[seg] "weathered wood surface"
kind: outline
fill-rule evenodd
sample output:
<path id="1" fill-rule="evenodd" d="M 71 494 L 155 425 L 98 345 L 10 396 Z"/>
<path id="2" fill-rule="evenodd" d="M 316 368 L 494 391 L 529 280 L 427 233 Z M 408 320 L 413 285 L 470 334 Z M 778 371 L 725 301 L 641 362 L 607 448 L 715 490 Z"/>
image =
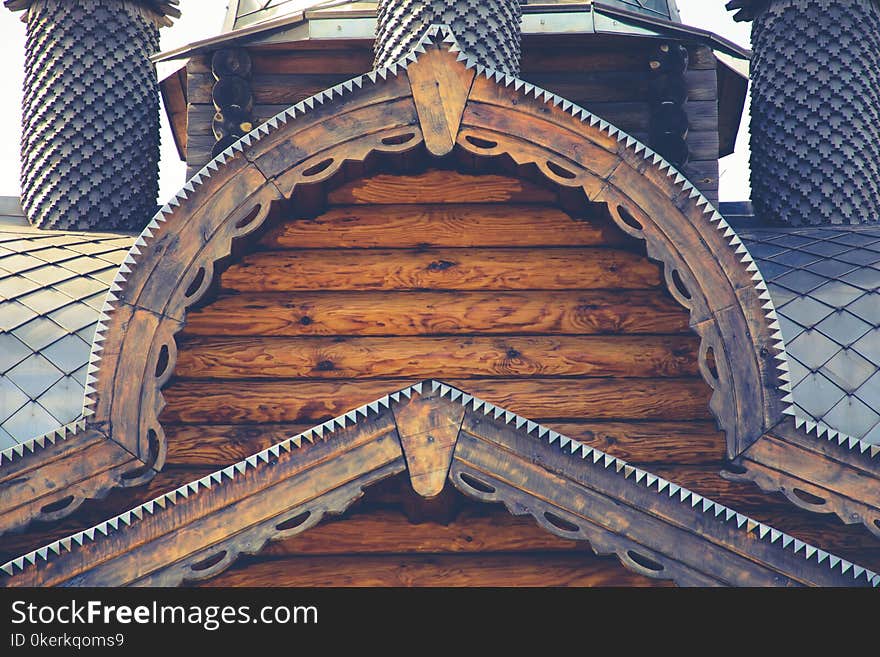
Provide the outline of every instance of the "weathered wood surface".
<path id="1" fill-rule="evenodd" d="M 457 488 L 483 501 L 503 501 L 511 511 L 533 515 L 544 527 L 561 535 L 589 540 L 600 553 L 614 552 L 632 569 L 694 585 L 731 584 L 751 586 L 786 585 L 844 585 L 853 580 L 766 541 L 758 541 L 744 531 L 704 513 L 701 506 L 629 481 L 614 468 L 586 462 L 549 442 L 538 441 L 504 423 L 477 413 L 467 412 L 456 447 L 451 474 Z"/>
<path id="2" fill-rule="evenodd" d="M 880 485 L 869 458 L 835 453 L 832 442 L 822 445 L 819 439 L 810 439 L 792 426 L 793 420 L 789 419 L 749 448 L 736 463 L 745 470 L 741 474 L 728 473 L 727 477 L 734 480 L 754 482 L 764 490 L 784 494 L 794 505 L 819 513 L 833 513 L 847 524 L 860 524 L 880 539 Z"/>
<path id="3" fill-rule="evenodd" d="M 721 466 L 724 456 L 724 438 L 711 421 L 690 422 L 669 422 L 645 421 L 641 422 L 583 421 L 579 422 L 547 422 L 549 427 L 563 434 L 631 462 L 650 465 L 662 463 Z M 168 445 L 168 461 L 179 467 L 192 468 L 209 467 L 213 464 L 236 462 L 310 428 L 308 424 L 281 424 L 239 425 L 208 424 L 204 425 L 167 425 L 166 430 Z"/>
<path id="4" fill-rule="evenodd" d="M 419 205 L 367 205 L 332 207 L 316 218 L 298 219 L 294 217 L 271 230 L 260 241 L 261 246 L 271 249 L 310 249 L 457 247 L 614 246 L 630 242 L 609 220 L 591 217 L 574 219 L 554 206 L 530 204 L 447 203 Z"/>
<path id="5" fill-rule="evenodd" d="M 453 203 L 555 203 L 557 199 L 553 191 L 525 180 L 496 174 L 476 175 L 463 175 L 456 172 L 444 170 L 433 170 L 425 173 L 411 176 L 398 176 L 386 174 L 379 174 L 346 183 L 328 193 L 327 200 L 330 205 L 375 204 L 383 205 Z"/>
<path id="6" fill-rule="evenodd" d="M 400 290 L 423 289 L 455 290 L 594 289 L 643 289 L 661 284 L 658 267 L 637 254 L 609 249 L 473 249 L 404 250 L 354 250 L 341 257 L 333 250 L 318 250 L 264 252 L 248 255 L 227 270 L 222 279 L 223 289 L 241 292 L 313 291 L 320 290 Z"/>
<path id="7" fill-rule="evenodd" d="M 393 377 L 438 378 L 530 376 L 578 376 L 669 377 L 698 376 L 697 356 L 699 349 L 699 339 L 689 336 L 626 336 L 526 337 L 409 338 L 194 338 L 180 344 L 176 376 L 218 379 L 288 379 L 292 378 L 331 379 Z"/>
<path id="8" fill-rule="evenodd" d="M 451 153 L 454 147 L 459 129 L 463 110 L 468 98 L 471 84 L 476 74 L 476 70 L 448 66 L 447 56 L 438 49 L 428 49 L 418 60 L 407 67 L 407 72 L 420 121 L 426 148 L 431 155 L 441 157 Z"/>
<path id="9" fill-rule="evenodd" d="M 244 561 L 218 577 L 199 584 L 203 586 L 294 586 L 307 587 L 330 586 L 390 586 L 394 587 L 423 586 L 447 587 L 512 586 L 542 587 L 547 586 L 663 586 L 663 583 L 627 571 L 614 560 L 581 552 L 574 555 L 543 554 L 527 555 L 488 555 L 484 556 L 442 555 L 420 556 L 398 555 L 390 556 L 306 557 L 258 562 Z"/>
<path id="10" fill-rule="evenodd" d="M 455 446 L 464 414 L 464 407 L 452 408 L 436 402 L 438 395 L 420 395 L 408 400 L 401 400 L 393 409 L 398 434 L 407 464 L 407 470 L 413 490 L 425 498 L 437 497 L 444 489 Z"/>
<path id="11" fill-rule="evenodd" d="M 551 379 L 529 380 L 507 379 L 450 380 L 448 383 L 493 403 L 533 419 L 566 418 L 687 420 L 706 420 L 711 418 L 708 408 L 708 391 L 703 380 L 693 378 L 653 380 L 629 379 Z M 245 386 L 239 381 L 201 381 L 192 385 L 178 385 L 165 391 L 167 406 L 161 416 L 165 423 L 205 423 L 250 424 L 266 422 L 316 423 L 341 414 L 380 397 L 389 390 L 418 382 L 418 380 L 397 380 L 369 380 L 312 382 L 254 381 Z"/>
<path id="12" fill-rule="evenodd" d="M 676 302 L 658 291 L 627 290 L 623 291 L 592 290 L 571 292 L 534 291 L 516 292 L 368 292 L 345 293 L 299 292 L 292 294 L 246 294 L 220 297 L 210 305 L 189 312 L 186 335 L 269 336 L 351 335 L 374 336 L 388 335 L 527 334 L 568 335 L 617 334 L 680 334 L 688 330 L 688 317 Z"/>

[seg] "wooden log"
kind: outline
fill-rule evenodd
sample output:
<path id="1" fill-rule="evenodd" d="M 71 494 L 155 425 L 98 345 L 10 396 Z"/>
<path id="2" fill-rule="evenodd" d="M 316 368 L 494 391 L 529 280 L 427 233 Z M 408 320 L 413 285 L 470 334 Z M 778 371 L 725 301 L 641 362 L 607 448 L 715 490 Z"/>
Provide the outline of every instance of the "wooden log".
<path id="1" fill-rule="evenodd" d="M 242 108 L 246 111 L 250 111 L 253 106 L 253 96 L 249 81 L 237 76 L 230 76 L 219 79 L 215 82 L 212 88 L 212 102 L 217 109 L 221 109 L 233 106 Z"/>
<path id="2" fill-rule="evenodd" d="M 521 60 L 521 73 L 523 78 L 528 80 L 535 75 L 549 72 L 558 73 L 619 72 L 627 71 L 634 72 L 643 72 L 650 52 L 648 48 L 635 46 L 630 49 L 610 49 L 606 48 L 599 50 L 578 47 L 576 48 L 561 46 L 553 48 L 538 48 L 525 46 L 523 50 Z"/>
<path id="3" fill-rule="evenodd" d="M 344 75 L 352 77 L 370 71 L 373 67 L 373 53 L 371 48 L 346 48 L 348 49 L 317 50 L 261 51 L 252 52 L 253 71 L 256 75 L 279 74 L 295 74 Z"/>
<path id="4" fill-rule="evenodd" d="M 698 376 L 699 337 L 695 336 L 595 336 L 573 337 L 514 337 L 406 338 L 194 338 L 179 345 L 175 374 L 180 377 L 214 379 L 277 379 L 281 378 L 328 379 L 414 377 L 422 379 L 474 377 L 618 376 L 643 378 Z"/>
<path id="5" fill-rule="evenodd" d="M 401 204 L 472 203 L 555 203 L 557 199 L 555 192 L 525 180 L 496 175 L 466 175 L 451 171 L 433 170 L 420 175 L 404 176 L 382 174 L 352 181 L 328 193 L 328 204 L 335 205 L 368 204 L 397 205 Z"/>
<path id="6" fill-rule="evenodd" d="M 239 138 L 253 129 L 254 125 L 251 115 L 242 108 L 234 105 L 222 109 L 215 114 L 212 120 L 212 133 L 217 140 L 221 140 L 230 137 Z"/>
<path id="7" fill-rule="evenodd" d="M 627 72 L 611 71 L 609 72 L 575 73 L 537 73 L 530 76 L 529 81 L 541 87 L 584 106 L 588 106 L 590 100 L 600 100 L 606 102 L 628 102 L 652 99 L 652 75 L 648 72 Z M 687 98 L 695 100 L 713 100 L 717 99 L 716 76 L 715 70 L 696 70 L 686 72 L 684 79 Z M 647 60 L 643 60 L 645 69 L 647 69 Z"/>
<path id="8" fill-rule="evenodd" d="M 541 421 L 549 419 L 620 419 L 707 420 L 711 418 L 708 408 L 709 389 L 701 379 L 601 379 L 470 380 L 449 380 L 451 385 L 525 417 Z M 342 414 L 405 386 L 417 383 L 418 379 L 396 380 L 373 379 L 357 381 L 292 382 L 278 381 L 196 381 L 180 380 L 163 392 L 167 405 L 160 419 L 164 423 L 201 424 L 316 423 Z"/>
<path id="9" fill-rule="evenodd" d="M 230 76 L 237 76 L 241 78 L 247 78 L 251 75 L 252 69 L 252 60 L 247 50 L 243 48 L 222 48 L 213 53 L 211 61 L 211 69 L 214 76 L 217 80 Z"/>
<path id="10" fill-rule="evenodd" d="M 724 437 L 711 421 L 658 422 L 654 421 L 630 422 L 595 421 L 581 422 L 548 422 L 549 427 L 565 435 L 625 460 L 647 466 L 657 463 L 676 464 L 711 464 L 720 467 L 725 455 Z M 177 467 L 194 468 L 216 466 L 236 462 L 310 428 L 309 424 L 266 424 L 255 425 L 188 425 L 168 424 L 164 426 L 168 450 L 167 461 Z"/>
<path id="11" fill-rule="evenodd" d="M 463 500 L 465 506 L 452 522 L 446 525 L 435 522 L 412 523 L 399 508 L 365 508 L 353 511 L 340 518 L 329 518 L 309 531 L 289 539 L 270 543 L 259 555 L 264 558 L 306 555 L 415 553 L 490 553 L 495 552 L 516 553 L 546 551 L 591 550 L 586 542 L 568 540 L 555 536 L 539 526 L 531 518 L 514 516 L 501 506 Z"/>
<path id="12" fill-rule="evenodd" d="M 579 552 L 573 555 L 544 554 L 475 556 L 453 555 L 409 556 L 400 555 L 370 556 L 295 557 L 290 559 L 262 561 L 244 557 L 227 571 L 197 586 L 417 586 L 466 587 L 487 586 L 671 586 L 668 582 L 651 579 L 626 571 L 616 558 L 595 556 Z"/>
<path id="13" fill-rule="evenodd" d="M 688 331 L 688 314 L 668 294 L 639 290 L 616 291 L 596 290 L 580 292 L 396 292 L 261 294 L 222 296 L 208 306 L 190 311 L 185 335 L 269 336 L 344 335 L 417 335 L 487 333 L 576 335 L 610 333 L 654 334 L 679 334 Z"/>
<path id="14" fill-rule="evenodd" d="M 343 254 L 336 250 L 275 251 L 250 254 L 231 266 L 221 277 L 222 289 L 252 293 L 309 290 L 503 290 L 642 289 L 661 285 L 661 275 L 658 267 L 639 254 L 609 249 L 472 249 L 402 250 L 356 250 Z"/>
<path id="15" fill-rule="evenodd" d="M 260 239 L 260 244 L 271 249 L 306 248 L 377 248 L 472 247 L 578 246 L 618 245 L 635 242 L 601 216 L 574 219 L 560 209 L 527 204 L 451 204 L 437 205 L 340 206 L 332 208 L 317 218 L 288 220 Z"/>

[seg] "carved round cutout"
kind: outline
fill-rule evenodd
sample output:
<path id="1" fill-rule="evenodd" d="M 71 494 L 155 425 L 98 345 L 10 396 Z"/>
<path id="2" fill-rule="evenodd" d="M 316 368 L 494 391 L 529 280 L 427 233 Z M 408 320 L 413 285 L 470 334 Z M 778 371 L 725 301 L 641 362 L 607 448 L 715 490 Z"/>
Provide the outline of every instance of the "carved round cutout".
<path id="1" fill-rule="evenodd" d="M 315 165 L 303 171 L 302 174 L 303 177 L 311 177 L 319 174 L 325 171 L 333 164 L 334 160 L 333 158 L 328 158 Z"/>
<path id="2" fill-rule="evenodd" d="M 140 478 L 153 468 L 160 454 L 160 445 L 157 431 L 151 428 L 147 431 L 147 435 L 149 452 L 145 465 L 141 467 L 125 473 L 121 475 L 121 479 L 126 482 Z"/>
<path id="3" fill-rule="evenodd" d="M 288 531 L 302 526 L 312 515 L 311 511 L 305 511 L 275 526 L 276 531 Z"/>
<path id="4" fill-rule="evenodd" d="M 235 228 L 238 230 L 243 229 L 255 220 L 259 214 L 262 206 L 258 204 L 244 217 L 237 222 L 236 221 Z"/>
<path id="5" fill-rule="evenodd" d="M 561 531 L 569 533 L 577 533 L 581 531 L 579 526 L 560 517 L 550 512 L 544 512 L 543 517 L 554 527 Z"/>
<path id="6" fill-rule="evenodd" d="M 812 506 L 818 506 L 826 504 L 827 501 L 825 499 L 798 488 L 794 488 L 792 491 L 793 495 L 803 502 Z"/>
<path id="7" fill-rule="evenodd" d="M 161 378 L 166 371 L 169 363 L 169 350 L 167 345 L 163 345 L 160 350 L 159 356 L 157 362 L 155 373 L 156 378 Z"/>
<path id="8" fill-rule="evenodd" d="M 643 231 L 643 226 L 632 214 L 628 209 L 621 205 L 617 205 L 617 210 L 621 220 L 628 226 L 638 231 Z"/>
<path id="9" fill-rule="evenodd" d="M 185 291 L 185 298 L 191 298 L 201 287 L 205 279 L 206 271 L 204 267 L 199 267 L 198 271 Z"/>
<path id="10" fill-rule="evenodd" d="M 415 133 L 410 132 L 404 134 L 385 137 L 381 140 L 381 143 L 386 146 L 394 146 L 406 144 L 411 141 L 416 137 Z"/>
<path id="11" fill-rule="evenodd" d="M 496 148 L 498 146 L 498 142 L 480 138 L 472 135 L 467 135 L 465 138 L 469 143 L 478 148 L 487 150 Z"/>
<path id="12" fill-rule="evenodd" d="M 706 367 L 713 378 L 717 381 L 719 380 L 719 375 L 713 347 L 707 347 L 705 359 Z"/>
<path id="13" fill-rule="evenodd" d="M 193 571 L 199 572 L 207 570 L 220 563 L 227 555 L 227 551 L 224 550 L 190 566 Z"/>
<path id="14" fill-rule="evenodd" d="M 492 494 L 496 492 L 496 489 L 492 486 L 466 473 L 460 473 L 459 476 L 460 480 L 466 485 L 474 490 L 484 494 Z"/>
<path id="15" fill-rule="evenodd" d="M 666 568 L 661 564 L 633 550 L 628 550 L 626 554 L 635 564 L 649 571 L 660 573 Z"/>
<path id="16" fill-rule="evenodd" d="M 568 180 L 572 180 L 576 178 L 577 174 L 551 161 L 547 161 L 546 164 L 547 168 L 558 177 Z"/>
<path id="17" fill-rule="evenodd" d="M 671 274 L 673 283 L 678 291 L 684 298 L 688 300 L 692 299 L 691 293 L 687 287 L 684 283 L 678 270 L 674 269 Z"/>
<path id="18" fill-rule="evenodd" d="M 54 514 L 62 511 L 71 505 L 75 500 L 75 496 L 71 495 L 44 506 L 40 509 L 41 514 Z"/>

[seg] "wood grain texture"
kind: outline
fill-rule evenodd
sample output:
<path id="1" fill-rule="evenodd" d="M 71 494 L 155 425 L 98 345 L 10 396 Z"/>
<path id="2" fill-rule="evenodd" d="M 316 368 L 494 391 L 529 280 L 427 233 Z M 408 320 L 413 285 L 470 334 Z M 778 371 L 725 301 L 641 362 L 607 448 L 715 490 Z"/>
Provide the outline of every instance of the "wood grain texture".
<path id="1" fill-rule="evenodd" d="M 561 290 L 582 289 L 641 289 L 660 285 L 660 273 L 656 265 L 633 253 L 608 249 L 473 249 L 402 250 L 353 250 L 342 255 L 332 250 L 280 251 L 251 254 L 229 268 L 222 276 L 222 287 L 226 290 L 251 293 L 289 291 L 344 290 L 401 290 L 424 289 L 453 290 L 512 290 L 535 289 Z"/>
<path id="2" fill-rule="evenodd" d="M 212 586 L 391 586 L 396 587 L 419 586 L 453 587 L 506 586 L 655 586 L 663 584 L 627 571 L 614 559 L 600 558 L 584 553 L 571 555 L 544 554 L 475 556 L 449 555 L 413 556 L 408 555 L 332 557 L 300 557 L 282 560 L 258 561 L 244 560 L 228 571 L 200 585 Z"/>
<path id="3" fill-rule="evenodd" d="M 260 379 L 332 379 L 392 377 L 413 377 L 421 379 L 475 377 L 619 376 L 648 378 L 698 376 L 697 356 L 700 342 L 694 337 L 636 336 L 512 337 L 403 338 L 193 338 L 181 344 L 175 373 L 179 377 L 221 379 L 251 378 Z"/>
<path id="4" fill-rule="evenodd" d="M 592 290 L 572 292 L 535 291 L 513 292 L 362 292 L 350 293 L 298 292 L 294 294 L 245 294 L 220 297 L 210 305 L 190 312 L 185 335 L 270 336 L 400 335 L 525 334 L 571 335 L 610 334 L 679 334 L 688 331 L 688 316 L 674 300 L 658 291 L 630 290 L 624 291 Z"/>
<path id="5" fill-rule="evenodd" d="M 409 79 L 427 151 L 438 158 L 450 153 L 454 147 L 460 124 L 462 114 L 476 71 L 465 67 L 463 63 L 450 64 L 447 54 L 435 47 L 427 49 L 418 60 L 407 67 L 406 74 Z"/>
<path id="6" fill-rule="evenodd" d="M 445 203 L 453 200 L 458 203 L 555 203 L 556 193 L 528 181 L 499 175 L 464 175 L 445 170 L 433 170 L 422 174 L 404 177 L 380 174 L 347 183 L 328 193 L 329 205 L 375 204 L 384 205 Z"/>
<path id="7" fill-rule="evenodd" d="M 449 380 L 449 384 L 524 416 L 538 420 L 550 418 L 641 419 L 676 420 L 710 419 L 707 388 L 702 380 L 690 378 L 653 380 L 596 378 L 592 379 L 539 379 L 535 380 L 499 379 Z M 318 382 L 252 381 L 245 386 L 239 381 L 202 381 L 182 382 L 166 390 L 164 394 L 167 405 L 161 417 L 164 423 L 198 423 L 252 424 L 266 422 L 314 423 L 334 417 L 381 397 L 388 392 L 418 382 L 418 380 L 375 380 Z"/>
<path id="8" fill-rule="evenodd" d="M 711 421 L 677 422 L 650 421 L 630 422 L 594 421 L 577 422 L 547 422 L 549 427 L 563 434 L 631 462 L 651 466 L 658 463 L 677 464 L 712 464 L 720 469 L 724 456 L 724 437 Z M 308 424 L 266 424 L 257 425 L 236 425 L 222 424 L 188 425 L 166 424 L 165 428 L 168 445 L 168 461 L 179 467 L 196 468 L 239 461 L 274 444 L 311 428 Z"/>
<path id="9" fill-rule="evenodd" d="M 333 207 L 316 218 L 289 220 L 268 232 L 260 241 L 261 246 L 273 249 L 339 248 L 512 247 L 556 246 L 561 247 L 586 246 L 612 246 L 635 242 L 624 235 L 605 218 L 574 219 L 565 212 L 553 206 L 534 204 L 470 204 L 450 202 L 441 204 L 413 205 L 369 205 Z"/>

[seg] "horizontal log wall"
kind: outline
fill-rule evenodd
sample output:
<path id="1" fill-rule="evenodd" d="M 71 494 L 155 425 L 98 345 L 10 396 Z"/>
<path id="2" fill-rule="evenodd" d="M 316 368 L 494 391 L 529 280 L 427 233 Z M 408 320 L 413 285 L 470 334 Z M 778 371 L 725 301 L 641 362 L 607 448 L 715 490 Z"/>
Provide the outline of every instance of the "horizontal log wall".
<path id="1" fill-rule="evenodd" d="M 599 48 L 586 36 L 564 44 L 526 39 L 523 46 L 522 78 L 579 104 L 648 144 L 651 108 L 649 102 L 649 57 L 656 44 L 652 39 L 620 46 L 607 43 Z M 253 72 L 254 120 L 259 124 L 303 99 L 371 69 L 373 56 L 370 47 L 351 46 L 347 48 L 304 50 L 252 50 Z M 685 105 L 690 127 L 687 140 L 691 158 L 682 171 L 712 202 L 718 199 L 718 97 L 715 55 L 705 46 L 691 46 L 689 50 L 689 68 L 685 76 L 689 99 Z M 187 67 L 188 122 L 187 127 L 187 159 L 190 176 L 208 161 L 215 141 L 211 127 L 214 110 L 211 93 L 215 81 L 210 69 L 210 56 L 206 55 L 192 58 Z"/>
<path id="2" fill-rule="evenodd" d="M 176 375 L 164 391 L 167 406 L 161 418 L 168 445 L 166 467 L 145 487 L 114 492 L 107 500 L 87 502 L 74 516 L 56 525 L 5 538 L 0 553 L 8 559 L 79 530 L 257 452 L 320 421 L 426 377 L 439 378 L 650 471 L 859 564 L 880 570 L 880 545 L 865 529 L 795 508 L 781 496 L 765 494 L 754 485 L 723 479 L 725 444 L 707 408 L 710 391 L 696 371 L 697 338 L 688 329 L 688 314 L 665 292 L 659 267 L 643 257 L 642 246 L 614 227 L 601 207 L 560 203 L 554 190 L 494 173 L 476 178 L 444 170 L 409 176 L 379 175 L 351 182 L 330 192 L 320 214 L 289 209 L 221 275 L 215 295 L 202 307 L 191 310 L 179 341 Z M 556 538 L 501 507 L 467 501 L 448 487 L 437 501 L 424 501 L 413 492 L 406 476 L 378 484 L 342 518 L 331 518 L 303 535 L 271 544 L 257 556 L 244 558 L 210 584 L 262 584 L 272 572 L 289 574 L 286 584 L 598 584 L 633 585 L 656 584 L 626 571 L 613 559 L 595 557 L 587 546 Z M 517 289 L 508 289 L 511 278 L 486 277 L 481 288 L 455 290 L 471 279 L 454 271 L 464 262 L 483 267 L 499 252 L 519 252 Z M 604 286 L 578 272 L 585 284 L 565 282 L 580 253 L 582 261 L 600 262 L 612 252 L 628 265 L 604 272 Z M 307 268 L 284 274 L 284 265 L 298 259 L 318 267 L 326 260 L 340 265 L 325 270 L 325 284 L 316 290 Z M 431 278 L 398 277 L 389 264 L 417 256 Z M 364 258 L 378 254 L 368 290 L 357 282 L 368 273 Z M 625 279 L 640 288 L 619 287 Z"/>

